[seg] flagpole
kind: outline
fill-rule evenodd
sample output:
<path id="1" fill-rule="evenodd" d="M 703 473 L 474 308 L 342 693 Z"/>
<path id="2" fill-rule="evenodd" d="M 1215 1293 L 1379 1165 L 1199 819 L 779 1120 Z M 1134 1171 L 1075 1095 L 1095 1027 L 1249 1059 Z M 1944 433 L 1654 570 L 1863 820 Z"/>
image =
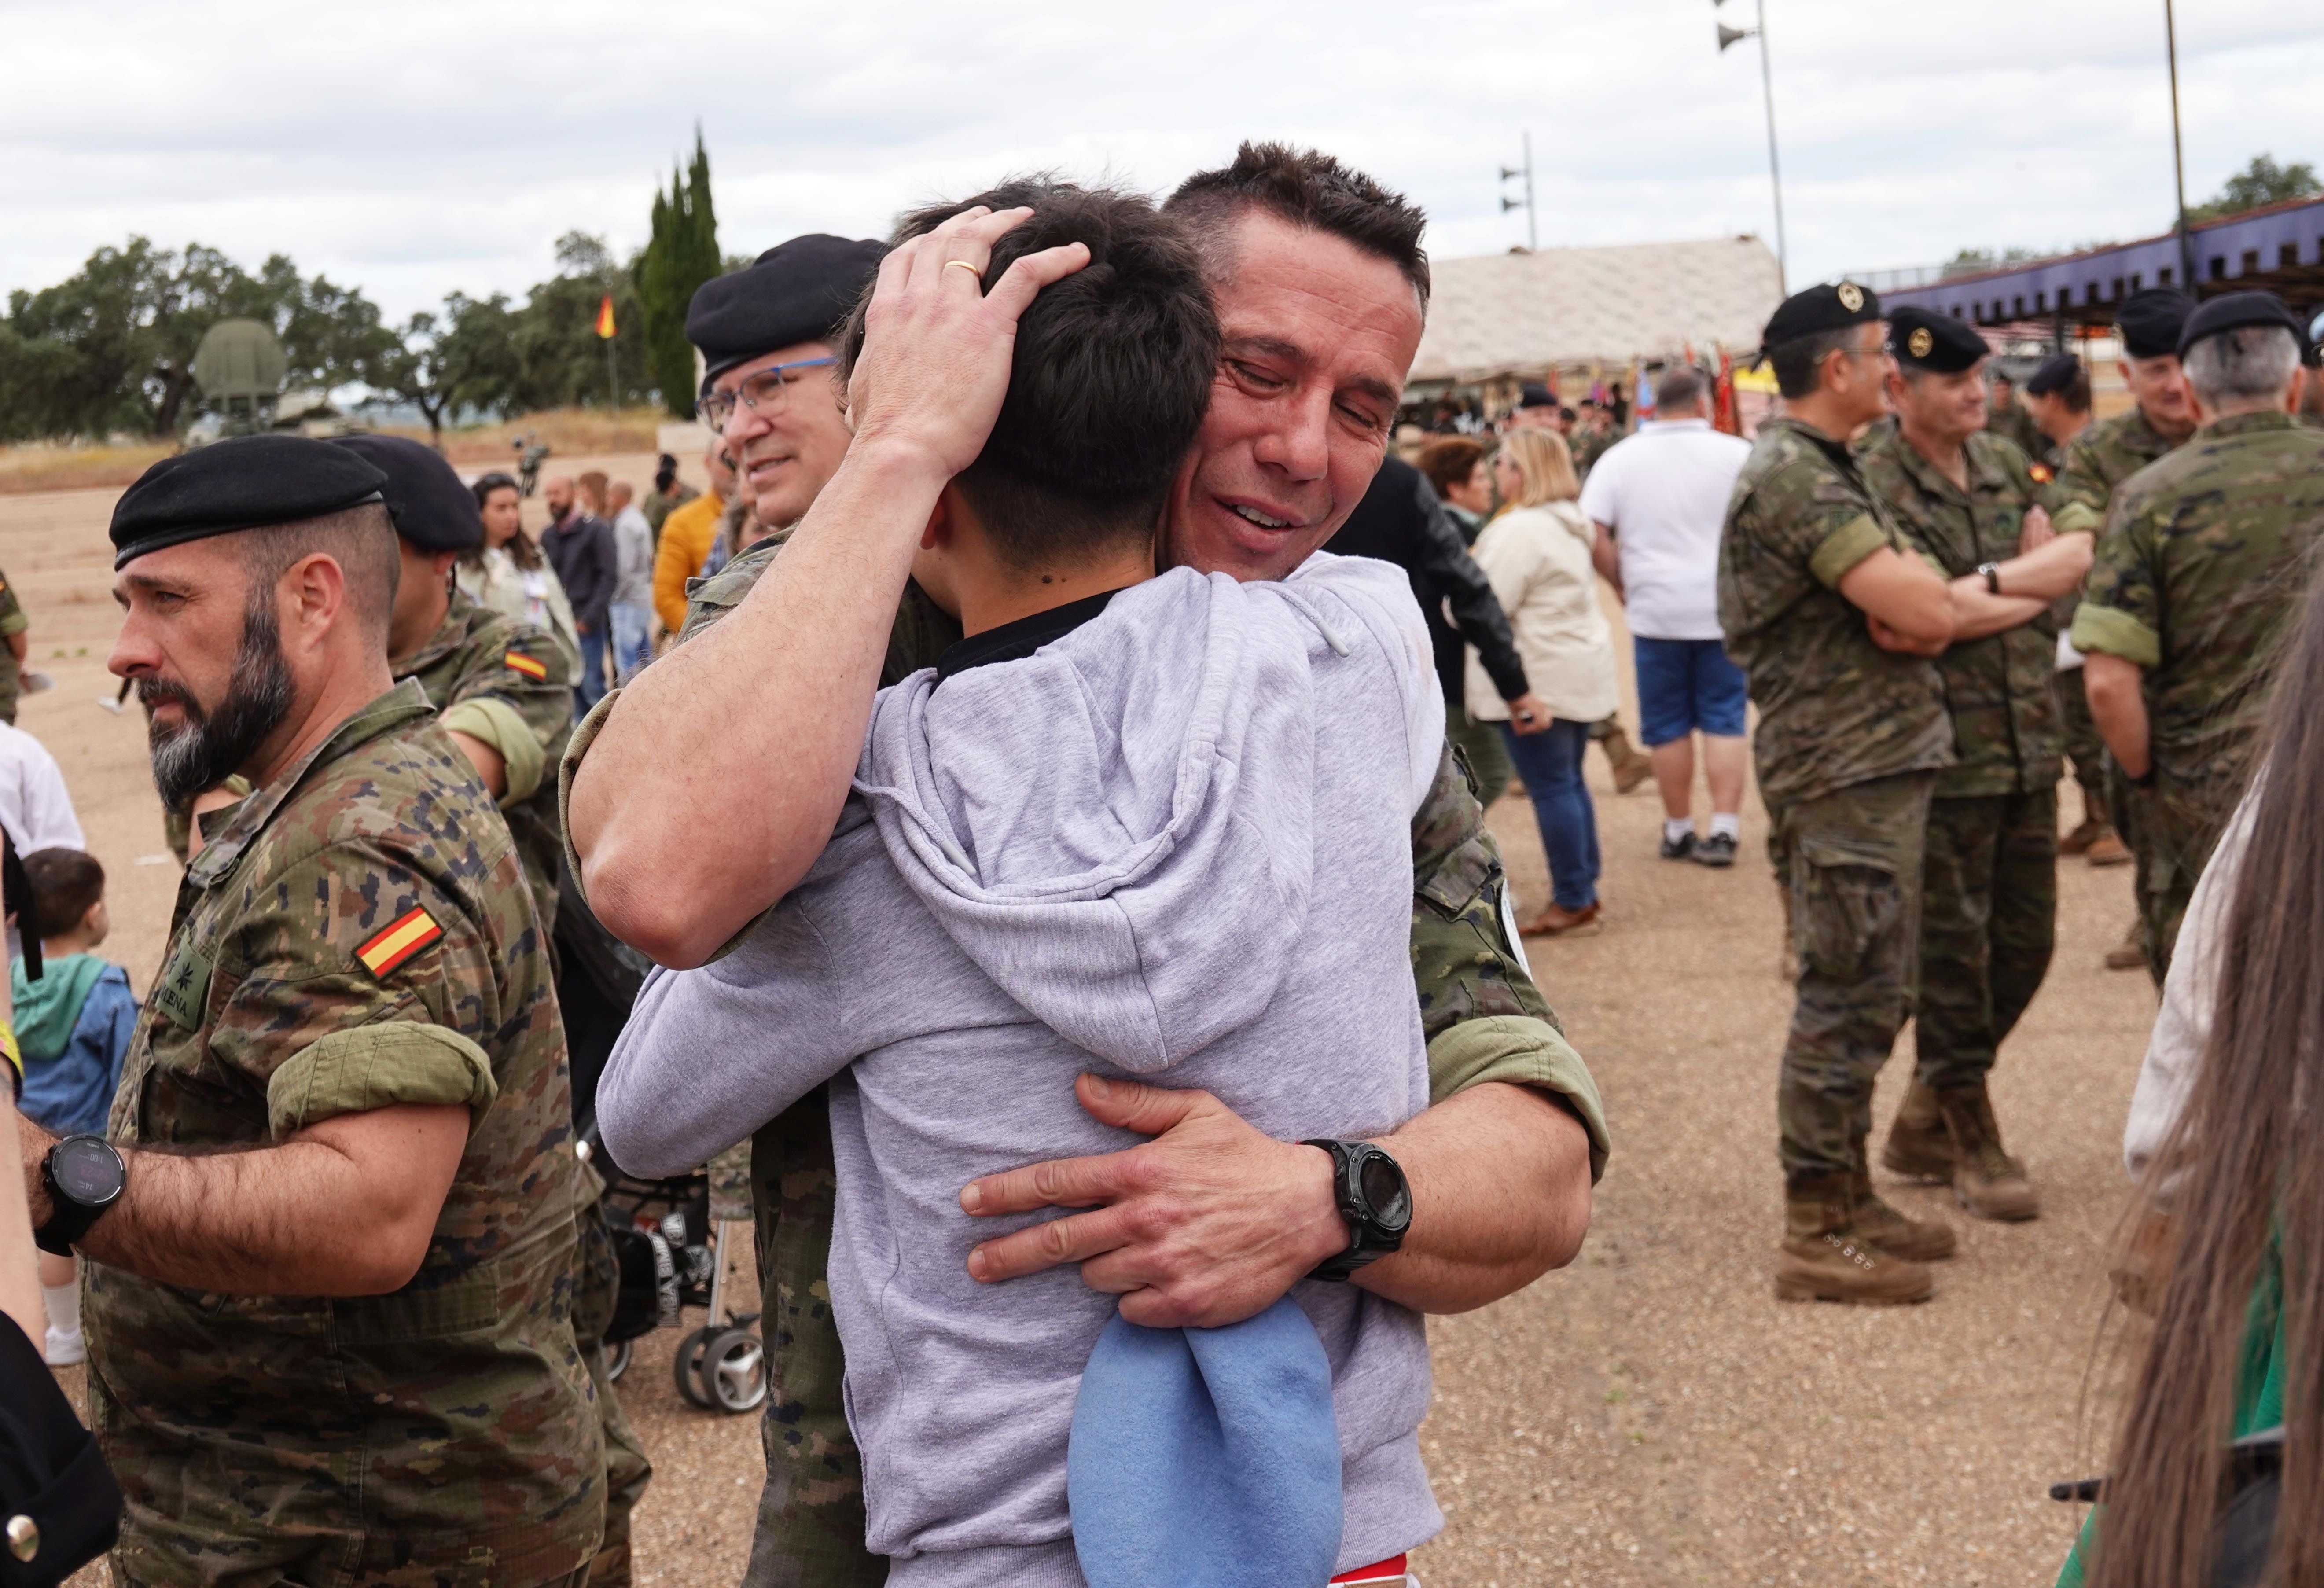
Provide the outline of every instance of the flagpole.
<path id="1" fill-rule="evenodd" d="M 618 392 L 618 382 L 615 361 L 614 340 L 611 336 L 604 339 L 607 356 L 609 384 L 609 398 L 612 410 L 617 413 L 619 405 Z"/>

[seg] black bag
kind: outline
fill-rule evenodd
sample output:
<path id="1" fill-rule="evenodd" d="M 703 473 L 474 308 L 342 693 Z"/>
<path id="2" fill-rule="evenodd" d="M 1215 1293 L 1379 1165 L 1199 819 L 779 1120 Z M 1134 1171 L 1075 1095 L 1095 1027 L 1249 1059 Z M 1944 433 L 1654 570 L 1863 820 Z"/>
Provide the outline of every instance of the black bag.
<path id="1" fill-rule="evenodd" d="M 679 1322 L 679 1292 L 674 1257 L 667 1242 L 659 1234 L 647 1233 L 608 1218 L 608 1234 L 618 1265 L 620 1276 L 613 1317 L 603 1336 L 609 1345 L 634 1339 L 660 1327 Z"/>
<path id="2" fill-rule="evenodd" d="M 2227 1481 L 2230 1497 L 2220 1516 L 2209 1588 L 2257 1588 L 2269 1556 L 2279 1501 L 2284 1430 L 2281 1425 L 2241 1438 L 2230 1446 Z M 2104 1479 L 2089 1479 L 2052 1485 L 2050 1491 L 2053 1500 L 2090 1503 L 2104 1500 Z"/>
<path id="3" fill-rule="evenodd" d="M 0 1588 L 51 1588 L 111 1547 L 117 1538 L 124 1499 L 90 1433 L 81 1426 L 39 1352 L 13 1322 L 0 1316 Z"/>

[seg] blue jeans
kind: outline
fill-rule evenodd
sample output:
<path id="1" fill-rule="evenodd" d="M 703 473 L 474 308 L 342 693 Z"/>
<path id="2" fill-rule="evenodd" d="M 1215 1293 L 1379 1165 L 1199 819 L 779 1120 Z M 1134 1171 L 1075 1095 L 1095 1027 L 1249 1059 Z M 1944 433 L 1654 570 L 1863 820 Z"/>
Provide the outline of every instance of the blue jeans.
<path id="1" fill-rule="evenodd" d="M 586 712 L 608 691 L 604 675 L 606 654 L 605 624 L 602 623 L 578 634 L 581 654 L 581 671 L 576 686 L 576 716 Z"/>
<path id="2" fill-rule="evenodd" d="M 613 655 L 616 683 L 627 684 L 651 659 L 648 606 L 632 603 L 614 603 L 610 609 L 610 623 L 613 638 Z"/>
<path id="3" fill-rule="evenodd" d="M 1511 758 L 1533 803 L 1558 907 L 1576 912 L 1595 902 L 1600 860 L 1593 805 L 1582 776 L 1582 755 L 1589 743 L 1591 725 L 1560 718 L 1541 733 L 1520 735 L 1503 725 L 1502 731 Z"/>

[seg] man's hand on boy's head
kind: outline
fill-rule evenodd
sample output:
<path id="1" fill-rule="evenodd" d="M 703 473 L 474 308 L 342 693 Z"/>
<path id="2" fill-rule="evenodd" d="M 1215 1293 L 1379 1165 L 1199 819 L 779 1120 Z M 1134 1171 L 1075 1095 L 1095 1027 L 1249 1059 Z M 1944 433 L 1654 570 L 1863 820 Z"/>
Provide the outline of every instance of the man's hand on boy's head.
<path id="1" fill-rule="evenodd" d="M 991 1216 L 1060 1206 L 1096 1209 L 1045 1222 L 977 1246 L 968 1260 L 971 1276 L 991 1284 L 1074 1261 L 1091 1288 L 1121 1296 L 1121 1316 L 1145 1327 L 1220 1326 L 1254 1316 L 1274 1303 L 1323 1260 L 1346 1249 L 1349 1237 L 1333 1196 L 1331 1158 L 1319 1149 L 1266 1137 L 1204 1091 L 1170 1091 L 1084 1074 L 1075 1089 L 1084 1109 L 1104 1122 L 1156 1138 L 1122 1152 L 1043 1163 L 982 1178 L 963 1189 L 961 1204 L 972 1215 Z"/>
<path id="2" fill-rule="evenodd" d="M 1032 253 L 1016 260 L 986 293 L 981 282 L 999 238 L 1033 215 L 1029 208 L 991 212 L 980 205 L 894 248 L 882 262 L 865 320 L 865 341 L 853 365 L 847 401 L 856 447 L 899 448 L 920 457 L 946 479 L 964 469 L 982 451 L 1008 391 L 1018 319 L 1040 290 L 1083 268 L 1092 257 L 1086 245 L 1074 243 Z"/>

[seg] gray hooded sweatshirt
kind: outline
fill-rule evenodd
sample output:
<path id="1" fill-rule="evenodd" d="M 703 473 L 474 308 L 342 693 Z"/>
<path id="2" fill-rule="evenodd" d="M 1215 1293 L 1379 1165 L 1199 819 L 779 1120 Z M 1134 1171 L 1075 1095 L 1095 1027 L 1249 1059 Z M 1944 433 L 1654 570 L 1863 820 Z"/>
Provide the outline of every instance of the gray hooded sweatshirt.
<path id="1" fill-rule="evenodd" d="M 840 1186 L 829 1279 L 845 1355 L 847 1412 L 862 1454 L 870 1546 L 891 1558 L 894 1588 L 1080 1588 L 1066 1500 L 1066 1442 L 1080 1373 L 1116 1304 L 1068 1266 L 987 1287 L 965 1271 L 972 1246 L 1056 1214 L 972 1220 L 956 1200 L 970 1179 L 1044 1159 L 1120 1151 L 1140 1139 L 1089 1117 L 1073 1093 L 1080 1071 L 1210 1093 L 1277 1140 L 1380 1136 L 1427 1106 L 1426 1054 L 1409 972 L 1410 820 L 1435 774 L 1444 726 L 1428 637 L 1404 573 L 1384 563 L 1318 554 L 1286 582 L 1246 584 L 1180 568 L 1116 595 L 1102 614 L 1026 659 L 908 679 L 879 697 L 850 799 L 830 845 L 802 883 L 716 964 L 650 977 L 600 1088 L 605 1146 L 632 1173 L 678 1174 L 706 1161 L 826 1080 Z M 1441 1528 L 1416 1441 L 1430 1390 L 1422 1317 L 1348 1284 L 1303 1282 L 1293 1291 L 1324 1343 L 1345 1465 L 1342 1571 L 1397 1556 Z"/>

